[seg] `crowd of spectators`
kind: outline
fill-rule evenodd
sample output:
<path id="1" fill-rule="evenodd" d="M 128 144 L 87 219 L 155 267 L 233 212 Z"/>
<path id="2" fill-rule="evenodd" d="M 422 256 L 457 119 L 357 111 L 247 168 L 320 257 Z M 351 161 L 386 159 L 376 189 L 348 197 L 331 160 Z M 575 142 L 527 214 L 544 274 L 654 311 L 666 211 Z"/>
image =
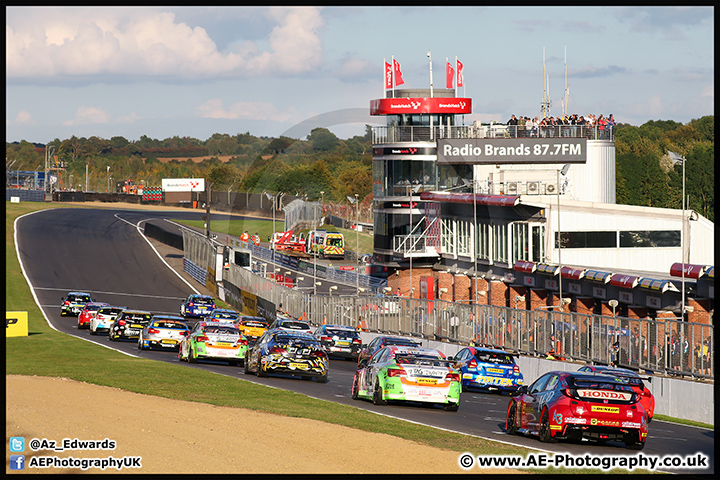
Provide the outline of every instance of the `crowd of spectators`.
<path id="1" fill-rule="evenodd" d="M 511 137 L 551 137 L 555 136 L 566 137 L 585 137 L 595 139 L 611 139 L 616 123 L 612 113 L 606 118 L 601 114 L 597 117 L 593 114 L 582 116 L 574 114 L 555 117 L 551 116 L 540 119 L 536 116 L 532 118 L 512 115 L 507 123 Z"/>

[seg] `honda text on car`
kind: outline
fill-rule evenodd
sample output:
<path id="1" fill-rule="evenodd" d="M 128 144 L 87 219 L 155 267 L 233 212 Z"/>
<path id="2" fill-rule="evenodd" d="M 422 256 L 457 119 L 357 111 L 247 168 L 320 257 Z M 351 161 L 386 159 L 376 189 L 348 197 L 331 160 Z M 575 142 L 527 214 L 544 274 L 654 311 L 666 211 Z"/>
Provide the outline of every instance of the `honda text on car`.
<path id="1" fill-rule="evenodd" d="M 644 381 L 650 382 L 652 377 L 648 376 L 642 377 L 636 372 L 632 370 L 618 367 L 605 366 L 599 365 L 587 365 L 580 367 L 578 371 L 596 372 L 622 378 L 626 378 L 628 382 L 636 393 L 640 396 L 640 402 L 645 409 L 648 416 L 648 421 L 652 421 L 655 407 L 655 401 L 654 396 L 650 390 L 645 386 Z"/>

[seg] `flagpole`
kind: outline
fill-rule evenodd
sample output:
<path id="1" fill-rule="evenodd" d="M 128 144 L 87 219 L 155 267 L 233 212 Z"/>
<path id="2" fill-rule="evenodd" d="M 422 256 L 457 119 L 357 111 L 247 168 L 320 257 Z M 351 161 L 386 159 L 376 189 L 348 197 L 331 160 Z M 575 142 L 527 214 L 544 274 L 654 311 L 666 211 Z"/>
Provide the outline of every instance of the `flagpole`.
<path id="1" fill-rule="evenodd" d="M 393 95 L 392 93 L 392 98 L 395 98 L 395 65 L 394 54 L 392 57 L 392 64 L 391 68 L 392 74 L 392 89 Z"/>
<path id="2" fill-rule="evenodd" d="M 457 60 L 457 55 L 455 58 L 455 80 L 454 84 L 455 88 L 454 87 L 455 92 L 455 96 L 457 99 L 457 78 L 459 74 Z"/>
<path id="3" fill-rule="evenodd" d="M 387 98 L 386 78 L 386 74 L 387 64 L 385 56 L 383 59 L 383 98 Z"/>

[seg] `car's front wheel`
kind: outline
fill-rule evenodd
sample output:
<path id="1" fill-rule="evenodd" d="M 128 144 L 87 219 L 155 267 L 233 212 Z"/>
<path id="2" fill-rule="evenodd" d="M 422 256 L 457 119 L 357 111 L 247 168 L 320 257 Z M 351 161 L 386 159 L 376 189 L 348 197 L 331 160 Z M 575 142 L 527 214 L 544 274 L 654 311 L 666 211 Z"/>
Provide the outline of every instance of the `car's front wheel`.
<path id="1" fill-rule="evenodd" d="M 540 441 L 547 443 L 551 443 L 555 442 L 555 438 L 552 436 L 550 426 L 549 417 L 549 413 L 547 408 L 545 408 L 541 416 L 541 420 L 538 429 L 538 434 Z"/>
<path id="2" fill-rule="evenodd" d="M 359 375 L 356 373 L 354 376 L 353 382 L 351 390 L 351 395 L 352 399 L 357 400 L 359 397 Z"/>
<path id="3" fill-rule="evenodd" d="M 506 430 L 508 434 L 512 435 L 516 434 L 518 429 L 517 420 L 517 408 L 515 403 L 511 401 L 508 411 L 506 423 Z"/>

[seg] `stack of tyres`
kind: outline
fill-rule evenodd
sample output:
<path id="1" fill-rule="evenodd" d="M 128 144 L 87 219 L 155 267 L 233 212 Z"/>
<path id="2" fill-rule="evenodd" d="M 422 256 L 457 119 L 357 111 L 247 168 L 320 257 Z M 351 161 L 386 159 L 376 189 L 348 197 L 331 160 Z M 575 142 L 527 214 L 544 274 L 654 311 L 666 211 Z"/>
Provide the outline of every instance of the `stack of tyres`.
<path id="1" fill-rule="evenodd" d="M 162 188 L 158 186 L 154 187 L 148 187 L 143 191 L 142 200 L 144 202 L 160 202 L 163 200 L 162 195 Z"/>

